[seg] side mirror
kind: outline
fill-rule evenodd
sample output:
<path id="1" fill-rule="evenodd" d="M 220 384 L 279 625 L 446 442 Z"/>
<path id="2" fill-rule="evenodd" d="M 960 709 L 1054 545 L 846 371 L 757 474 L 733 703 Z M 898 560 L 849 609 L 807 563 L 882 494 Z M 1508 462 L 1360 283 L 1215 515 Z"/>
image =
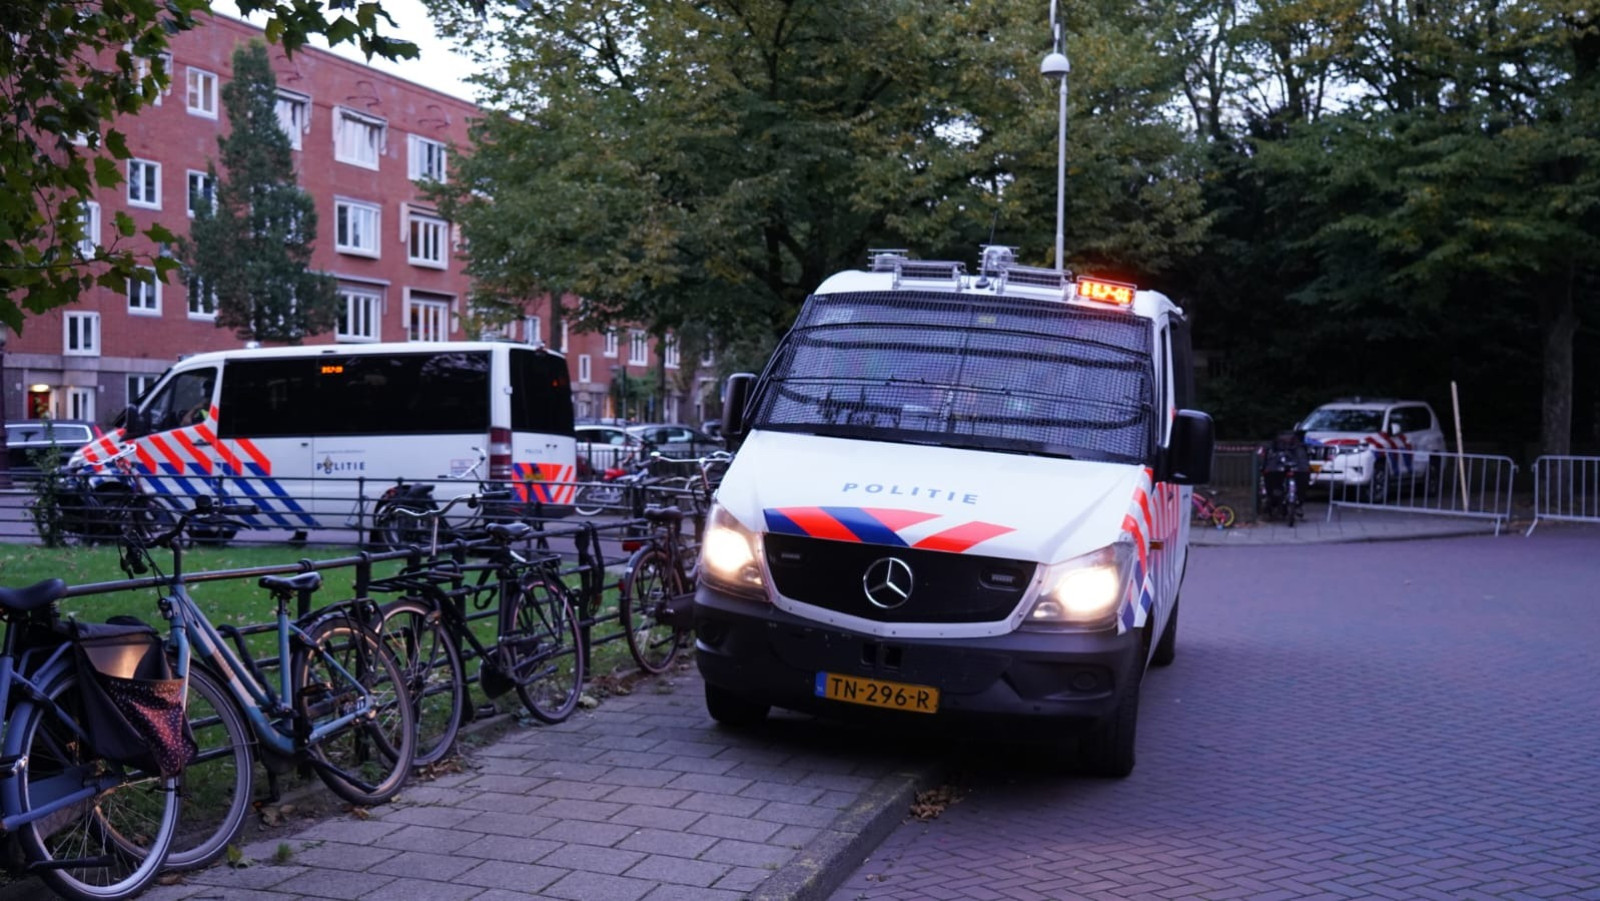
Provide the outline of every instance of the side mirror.
<path id="1" fill-rule="evenodd" d="M 746 407 L 757 377 L 751 373 L 736 373 L 729 377 L 726 384 L 724 403 L 723 432 L 725 442 L 730 449 L 735 449 L 747 432 Z"/>
<path id="2" fill-rule="evenodd" d="M 1395 421 L 1390 421 L 1387 430 L 1389 435 L 1396 436 L 1403 434 L 1402 424 Z"/>
<path id="3" fill-rule="evenodd" d="M 1173 423 L 1170 441 L 1162 460 L 1158 480 L 1181 485 L 1205 484 L 1211 480 L 1214 446 L 1214 424 L 1209 414 L 1192 410 L 1179 410 Z"/>
<path id="4" fill-rule="evenodd" d="M 151 430 L 148 415 L 135 405 L 128 405 L 116 420 L 125 430 L 124 439 L 133 439 L 149 434 Z"/>

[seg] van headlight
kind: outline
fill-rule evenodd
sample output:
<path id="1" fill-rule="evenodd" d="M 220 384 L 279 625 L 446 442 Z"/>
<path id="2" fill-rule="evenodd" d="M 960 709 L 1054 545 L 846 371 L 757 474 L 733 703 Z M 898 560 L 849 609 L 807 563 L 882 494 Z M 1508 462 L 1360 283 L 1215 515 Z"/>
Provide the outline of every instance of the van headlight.
<path id="1" fill-rule="evenodd" d="M 760 563 L 760 536 L 744 526 L 720 504 L 713 504 L 702 545 L 700 577 L 716 587 L 739 596 L 763 600 L 767 598 Z"/>
<path id="2" fill-rule="evenodd" d="M 1023 623 L 1022 628 L 1103 628 L 1114 623 L 1132 575 L 1135 552 L 1131 542 L 1121 541 L 1085 555 L 1046 567 L 1041 580 L 1041 590 Z"/>

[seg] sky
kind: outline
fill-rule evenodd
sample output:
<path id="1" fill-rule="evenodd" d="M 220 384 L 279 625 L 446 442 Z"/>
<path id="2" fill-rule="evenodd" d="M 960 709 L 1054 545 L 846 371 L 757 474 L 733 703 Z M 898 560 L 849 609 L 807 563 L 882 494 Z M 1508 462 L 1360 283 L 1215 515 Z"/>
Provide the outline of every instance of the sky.
<path id="1" fill-rule="evenodd" d="M 346 42 L 331 50 L 335 54 L 469 101 L 476 101 L 476 89 L 464 80 L 478 70 L 478 65 L 466 57 L 456 53 L 449 43 L 438 37 L 422 0 L 382 0 L 383 9 L 398 23 L 392 28 L 385 26 L 382 33 L 416 43 L 420 50 L 420 58 L 411 60 L 391 61 L 376 57 L 369 62 L 355 44 Z M 238 18 L 237 6 L 230 0 L 219 0 L 212 5 L 216 12 Z M 259 26 L 264 24 L 265 17 L 259 14 L 246 19 Z M 312 45 L 326 49 L 326 41 L 313 38 Z"/>

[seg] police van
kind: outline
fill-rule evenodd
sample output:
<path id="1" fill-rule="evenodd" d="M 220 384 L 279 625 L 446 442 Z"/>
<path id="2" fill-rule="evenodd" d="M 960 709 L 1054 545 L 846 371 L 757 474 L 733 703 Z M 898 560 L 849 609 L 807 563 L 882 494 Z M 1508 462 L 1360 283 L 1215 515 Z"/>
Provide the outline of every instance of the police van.
<path id="1" fill-rule="evenodd" d="M 1017 265 L 1009 248 L 987 247 L 977 274 L 960 262 L 916 261 L 899 251 L 874 252 L 869 270 L 837 273 L 815 290 L 762 373 L 729 379 L 724 430 L 740 447 L 718 491 L 702 549 L 694 607 L 697 653 L 709 714 L 724 725 L 751 725 L 774 707 L 903 723 L 960 723 L 1077 743 L 1081 765 L 1094 774 L 1122 777 L 1132 770 L 1140 683 L 1147 666 L 1173 661 L 1180 589 L 1187 557 L 1191 487 L 1210 478 L 1212 421 L 1192 404 L 1190 334 L 1181 310 L 1163 295 L 1130 284 Z"/>
<path id="2" fill-rule="evenodd" d="M 562 356 L 541 348 L 493 342 L 351 344 L 212 352 L 183 358 L 122 415 L 117 428 L 80 449 L 73 459 L 89 463 L 112 456 L 125 442 L 137 445 L 132 460 L 147 489 L 183 507 L 202 495 L 248 501 L 261 511 L 247 521 L 252 527 L 302 530 L 345 526 L 354 511 L 400 481 L 415 482 L 464 475 L 480 460 L 474 447 L 487 452 L 487 467 L 477 477 L 512 486 L 516 497 L 554 516 L 572 503 L 575 473 L 573 416 L 567 366 Z M 445 496 L 472 491 L 478 484 L 441 482 Z"/>

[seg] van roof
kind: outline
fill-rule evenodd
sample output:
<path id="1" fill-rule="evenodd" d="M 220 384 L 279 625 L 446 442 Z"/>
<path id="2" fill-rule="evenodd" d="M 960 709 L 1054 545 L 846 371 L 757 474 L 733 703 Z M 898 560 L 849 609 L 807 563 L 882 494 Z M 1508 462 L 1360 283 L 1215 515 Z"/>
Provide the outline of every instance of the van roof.
<path id="1" fill-rule="evenodd" d="M 450 342 L 412 342 L 344 343 L 266 348 L 243 348 L 194 354 L 179 361 L 182 366 L 218 362 L 228 359 L 265 359 L 328 356 L 370 355 L 454 352 L 479 352 L 501 346 L 542 352 L 560 358 L 564 355 L 545 347 L 506 341 L 454 341 Z"/>

